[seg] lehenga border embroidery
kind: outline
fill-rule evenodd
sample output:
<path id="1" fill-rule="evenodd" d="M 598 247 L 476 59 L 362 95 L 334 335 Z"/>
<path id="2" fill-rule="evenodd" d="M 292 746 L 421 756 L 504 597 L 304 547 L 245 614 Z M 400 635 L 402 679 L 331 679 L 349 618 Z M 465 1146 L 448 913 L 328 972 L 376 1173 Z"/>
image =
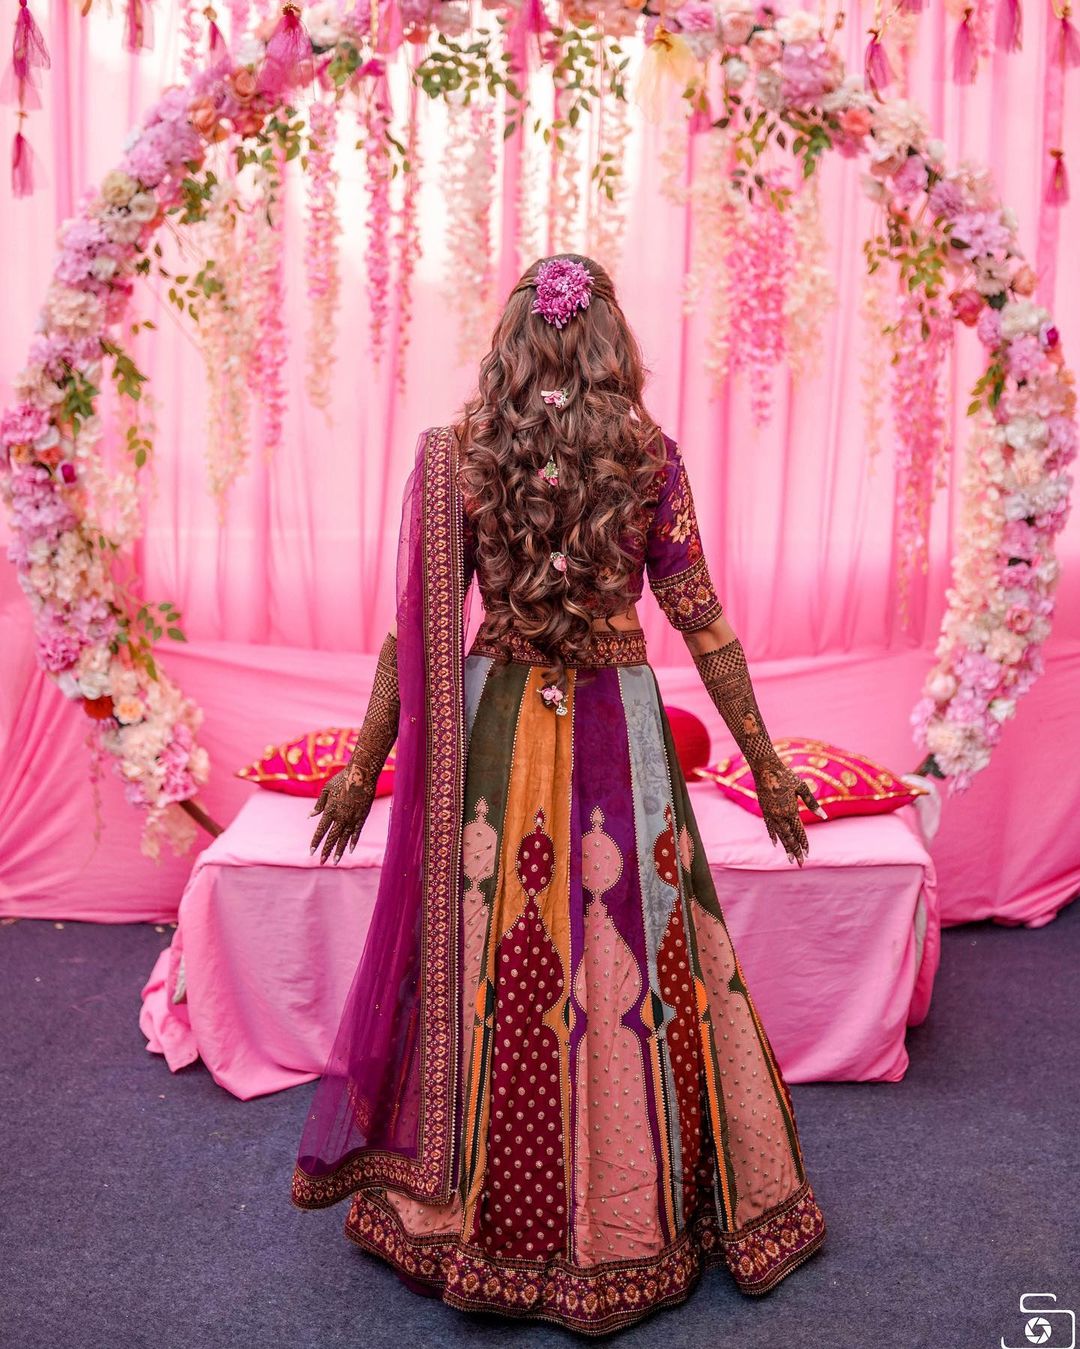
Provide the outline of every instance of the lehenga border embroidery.
<path id="1" fill-rule="evenodd" d="M 688 567 L 665 577 L 650 576 L 650 586 L 659 604 L 672 626 L 679 630 L 686 631 L 707 626 L 722 614 L 722 605 L 714 590 L 706 559 L 703 554 Z"/>
<path id="2" fill-rule="evenodd" d="M 637 1321 L 655 1309 L 685 1299 L 703 1268 L 725 1262 L 741 1292 L 757 1296 L 770 1290 L 823 1244 L 826 1224 L 807 1180 L 797 1191 L 747 1229 L 732 1234 L 721 1229 L 714 1209 L 704 1209 L 675 1241 L 651 1259 L 605 1262 L 588 1268 L 564 1260 L 536 1261 L 491 1256 L 451 1234 L 410 1235 L 382 1195 L 356 1194 L 345 1225 L 346 1235 L 355 1243 L 387 1260 L 397 1270 L 440 1289 L 444 1301 L 463 1310 L 491 1311 L 552 1321 L 587 1334 L 602 1334 Z"/>

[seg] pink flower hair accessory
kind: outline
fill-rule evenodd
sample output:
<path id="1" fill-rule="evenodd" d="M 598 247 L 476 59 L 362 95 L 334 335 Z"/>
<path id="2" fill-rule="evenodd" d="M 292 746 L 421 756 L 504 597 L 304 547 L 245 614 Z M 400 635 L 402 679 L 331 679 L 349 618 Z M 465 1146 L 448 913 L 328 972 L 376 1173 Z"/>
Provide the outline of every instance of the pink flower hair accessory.
<path id="1" fill-rule="evenodd" d="M 561 329 L 577 311 L 587 308 L 590 302 L 593 276 L 583 264 L 566 258 L 554 258 L 541 263 L 536 275 L 536 297 L 531 311 L 540 314 L 546 321 Z"/>
<path id="2" fill-rule="evenodd" d="M 555 684 L 549 684 L 541 687 L 537 690 L 545 705 L 559 715 L 565 716 L 569 713 L 563 690 Z"/>
<path id="3" fill-rule="evenodd" d="M 555 407 L 560 410 L 566 406 L 569 401 L 569 392 L 564 388 L 550 390 L 541 390 L 541 396 L 544 402 Z"/>

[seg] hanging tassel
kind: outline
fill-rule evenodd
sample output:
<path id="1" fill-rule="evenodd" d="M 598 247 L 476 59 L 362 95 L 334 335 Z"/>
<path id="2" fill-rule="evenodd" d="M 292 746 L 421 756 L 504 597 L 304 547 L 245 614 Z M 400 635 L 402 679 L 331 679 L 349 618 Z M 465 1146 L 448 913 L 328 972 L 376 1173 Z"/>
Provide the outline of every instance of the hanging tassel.
<path id="1" fill-rule="evenodd" d="M 257 87 L 259 92 L 275 98 L 299 84 L 310 84 L 314 77 L 313 49 L 310 38 L 300 18 L 300 9 L 290 1 L 283 6 L 282 16 L 269 39 L 259 74 Z"/>
<path id="2" fill-rule="evenodd" d="M 892 82 L 894 75 L 884 47 L 880 40 L 880 33 L 876 30 L 871 30 L 871 39 L 866 51 L 864 63 L 864 76 L 866 85 L 874 95 L 880 98 L 884 89 Z"/>
<path id="3" fill-rule="evenodd" d="M 549 30 L 549 22 L 541 0 L 522 0 L 517 21 L 523 29 L 526 34 L 540 36 Z"/>
<path id="4" fill-rule="evenodd" d="M 396 0 L 382 0 L 379 6 L 379 19 L 378 38 L 375 50 L 381 55 L 390 55 L 399 48 L 404 40 L 404 32 L 400 6 Z"/>
<path id="5" fill-rule="evenodd" d="M 25 197 L 31 195 L 34 189 L 32 161 L 33 157 L 30 145 L 20 129 L 15 134 L 12 148 L 11 165 L 11 176 L 12 192 L 15 197 Z"/>
<path id="6" fill-rule="evenodd" d="M 550 30 L 550 24 L 541 0 L 522 0 L 507 36 L 507 51 L 511 58 L 511 68 L 520 73 L 528 69 L 528 50 L 531 38 L 536 38 L 536 48 L 542 59 L 542 43 L 544 35 Z"/>
<path id="7" fill-rule="evenodd" d="M 1080 66 L 1080 38 L 1070 20 L 1067 10 L 1060 20 L 1059 51 L 1059 58 L 1064 69 Z"/>
<path id="8" fill-rule="evenodd" d="M 1064 205 L 1069 199 L 1069 188 L 1063 149 L 1051 149 L 1049 153 L 1053 161 L 1053 165 L 1044 199 L 1047 205 L 1058 206 Z"/>
<path id="9" fill-rule="evenodd" d="M 28 0 L 19 0 L 19 8 L 14 31 L 12 53 L 12 67 L 16 80 L 22 83 L 33 82 L 30 72 L 33 67 L 49 69 L 51 64 L 49 54 L 42 34 L 28 7 Z"/>
<path id="10" fill-rule="evenodd" d="M 125 46 L 128 51 L 135 53 L 143 49 L 150 49 L 153 44 L 153 28 L 152 13 L 146 0 L 127 0 L 125 28 Z"/>
<path id="11" fill-rule="evenodd" d="M 978 64 L 978 47 L 970 22 L 973 11 L 969 8 L 965 10 L 963 20 L 956 33 L 953 52 L 953 78 L 956 83 L 966 85 L 974 82 Z"/>
<path id="12" fill-rule="evenodd" d="M 1022 47 L 1022 14 L 1020 0 L 999 0 L 996 18 L 996 44 L 999 49 L 1005 51 L 1019 51 Z"/>
<path id="13" fill-rule="evenodd" d="M 216 22 L 216 13 L 211 6 L 203 11 L 209 22 L 209 54 L 208 69 L 213 71 L 230 64 L 230 55 L 223 35 Z"/>

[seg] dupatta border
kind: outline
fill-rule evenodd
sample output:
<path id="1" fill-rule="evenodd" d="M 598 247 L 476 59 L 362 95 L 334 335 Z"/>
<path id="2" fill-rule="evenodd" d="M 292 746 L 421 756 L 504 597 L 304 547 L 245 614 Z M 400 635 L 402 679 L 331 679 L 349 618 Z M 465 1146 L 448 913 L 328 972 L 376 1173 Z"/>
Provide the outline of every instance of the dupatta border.
<path id="1" fill-rule="evenodd" d="M 416 1158 L 384 1149 L 360 1149 L 326 1174 L 314 1175 L 296 1165 L 291 1186 L 292 1204 L 305 1209 L 327 1207 L 364 1188 L 388 1186 L 421 1201 L 446 1204 L 453 1194 L 459 1029 L 456 1016 L 458 976 L 457 963 L 460 856 L 464 793 L 464 576 L 461 497 L 457 482 L 454 432 L 450 426 L 426 431 L 423 456 L 423 536 L 420 544 L 423 560 L 423 609 L 427 736 L 421 952 L 421 1090 Z"/>

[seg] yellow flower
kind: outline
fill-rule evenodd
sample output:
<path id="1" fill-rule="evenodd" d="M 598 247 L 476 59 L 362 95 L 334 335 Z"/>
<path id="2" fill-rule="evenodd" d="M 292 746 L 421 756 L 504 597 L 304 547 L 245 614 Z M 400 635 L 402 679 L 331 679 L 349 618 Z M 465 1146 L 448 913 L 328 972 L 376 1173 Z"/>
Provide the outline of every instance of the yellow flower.
<path id="1" fill-rule="evenodd" d="M 673 89 L 680 94 L 688 87 L 697 83 L 701 74 L 700 63 L 685 39 L 668 31 L 661 22 L 655 30 L 654 36 L 643 57 L 635 90 L 635 100 L 649 120 L 656 123 L 661 120 L 668 94 Z"/>

